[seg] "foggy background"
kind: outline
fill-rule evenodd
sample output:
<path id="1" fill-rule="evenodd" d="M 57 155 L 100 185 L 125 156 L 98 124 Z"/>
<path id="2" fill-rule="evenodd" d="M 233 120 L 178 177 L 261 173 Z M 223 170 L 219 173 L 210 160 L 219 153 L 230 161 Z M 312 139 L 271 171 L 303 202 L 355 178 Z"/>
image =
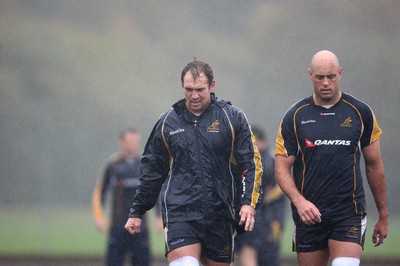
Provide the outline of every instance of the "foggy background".
<path id="1" fill-rule="evenodd" d="M 213 69 L 216 81 L 216 95 L 243 109 L 251 123 L 263 126 L 267 131 L 270 144 L 273 149 L 278 125 L 286 110 L 299 99 L 311 95 L 313 90 L 307 71 L 312 56 L 319 50 L 326 49 L 336 52 L 343 67 L 341 89 L 368 103 L 374 111 L 383 132 L 381 147 L 387 175 L 390 212 L 392 216 L 398 214 L 399 206 L 399 118 L 400 96 L 399 87 L 400 51 L 400 1 L 393 0 L 283 1 L 228 1 L 183 1 L 33 0 L 0 0 L 0 205 L 44 208 L 48 205 L 73 206 L 90 208 L 91 194 L 99 168 L 107 156 L 116 150 L 118 134 L 124 127 L 134 127 L 142 133 L 143 145 L 158 117 L 183 95 L 180 85 L 180 72 L 185 65 L 194 58 L 208 62 Z M 369 211 L 375 213 L 375 207 L 368 188 L 369 198 Z"/>

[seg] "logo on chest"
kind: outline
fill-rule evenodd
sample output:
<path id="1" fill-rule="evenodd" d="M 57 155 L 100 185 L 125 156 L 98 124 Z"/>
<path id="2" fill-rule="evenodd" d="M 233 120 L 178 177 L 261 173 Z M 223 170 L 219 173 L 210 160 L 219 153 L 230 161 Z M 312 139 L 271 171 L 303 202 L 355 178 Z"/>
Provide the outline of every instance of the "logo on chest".
<path id="1" fill-rule="evenodd" d="M 170 135 L 175 135 L 173 134 L 181 133 L 185 131 L 185 129 L 181 128 L 170 132 Z"/>
<path id="2" fill-rule="evenodd" d="M 320 112 L 320 115 L 323 116 L 335 116 L 335 113 L 333 112 Z"/>
<path id="3" fill-rule="evenodd" d="M 305 144 L 307 148 L 313 148 L 317 146 L 349 146 L 351 145 L 351 141 L 349 140 L 321 140 L 319 139 L 314 141 L 314 142 L 310 140 L 307 138 L 305 138 Z"/>
<path id="4" fill-rule="evenodd" d="M 351 123 L 352 121 L 351 117 L 347 117 L 344 122 L 339 125 L 342 127 L 352 127 Z"/>
<path id="5" fill-rule="evenodd" d="M 301 121 L 301 124 L 307 124 L 312 123 L 316 123 L 316 120 L 310 119 L 306 121 Z"/>
<path id="6" fill-rule="evenodd" d="M 215 120 L 208 128 L 207 126 L 207 132 L 219 132 L 219 124 L 220 124 L 219 120 Z"/>

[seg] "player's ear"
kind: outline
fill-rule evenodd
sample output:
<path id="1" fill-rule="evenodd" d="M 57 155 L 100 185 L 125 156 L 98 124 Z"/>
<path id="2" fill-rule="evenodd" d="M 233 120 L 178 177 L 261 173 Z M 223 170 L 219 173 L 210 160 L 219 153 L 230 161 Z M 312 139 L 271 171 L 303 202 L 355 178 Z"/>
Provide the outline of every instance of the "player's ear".
<path id="1" fill-rule="evenodd" d="M 215 83 L 215 80 L 213 80 L 209 86 L 211 93 L 214 89 Z"/>

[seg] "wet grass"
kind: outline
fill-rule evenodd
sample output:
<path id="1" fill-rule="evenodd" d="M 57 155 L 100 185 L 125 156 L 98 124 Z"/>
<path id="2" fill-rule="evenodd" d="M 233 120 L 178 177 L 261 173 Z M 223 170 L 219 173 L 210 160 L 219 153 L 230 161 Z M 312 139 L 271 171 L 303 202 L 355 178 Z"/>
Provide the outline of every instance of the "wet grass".
<path id="1" fill-rule="evenodd" d="M 90 257 L 103 256 L 105 248 L 106 239 L 105 235 L 98 233 L 93 222 L 90 208 L 56 207 L 22 208 L 15 208 L 0 206 L 0 210 L 2 217 L 0 220 L 0 256 L 86 256 Z M 363 254 L 363 258 L 387 258 L 400 259 L 400 253 L 397 251 L 400 246 L 400 220 L 393 218 L 390 221 L 390 235 L 383 246 L 378 247 L 374 247 L 371 241 L 373 226 L 375 222 L 375 218 L 369 218 L 365 249 Z M 156 232 L 154 225 L 154 214 L 150 214 L 151 245 L 153 256 L 162 257 L 164 253 L 163 232 Z M 286 258 L 295 258 L 295 254 L 291 252 L 291 237 L 293 226 L 289 218 L 284 232 L 282 244 L 282 255 Z"/>

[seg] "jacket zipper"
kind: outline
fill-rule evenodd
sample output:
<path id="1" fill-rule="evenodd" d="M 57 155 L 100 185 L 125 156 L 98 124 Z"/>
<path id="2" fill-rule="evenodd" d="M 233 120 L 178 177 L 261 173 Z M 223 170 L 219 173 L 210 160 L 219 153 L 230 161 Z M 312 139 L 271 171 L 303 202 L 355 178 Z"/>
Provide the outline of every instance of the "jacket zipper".
<path id="1" fill-rule="evenodd" d="M 203 177 L 204 176 L 200 176 L 202 172 L 200 168 L 201 168 L 200 157 L 201 159 L 200 153 L 200 149 L 198 132 L 198 128 L 197 126 L 198 120 L 194 120 L 193 122 L 194 124 L 196 152 L 197 165 L 196 178 L 200 178 L 201 179 L 203 194 L 204 195 L 206 195 L 206 188 L 205 181 Z M 202 202 L 202 206 L 201 211 L 204 215 L 204 211 L 206 211 L 207 206 L 206 201 L 206 197 L 204 196 Z"/>

